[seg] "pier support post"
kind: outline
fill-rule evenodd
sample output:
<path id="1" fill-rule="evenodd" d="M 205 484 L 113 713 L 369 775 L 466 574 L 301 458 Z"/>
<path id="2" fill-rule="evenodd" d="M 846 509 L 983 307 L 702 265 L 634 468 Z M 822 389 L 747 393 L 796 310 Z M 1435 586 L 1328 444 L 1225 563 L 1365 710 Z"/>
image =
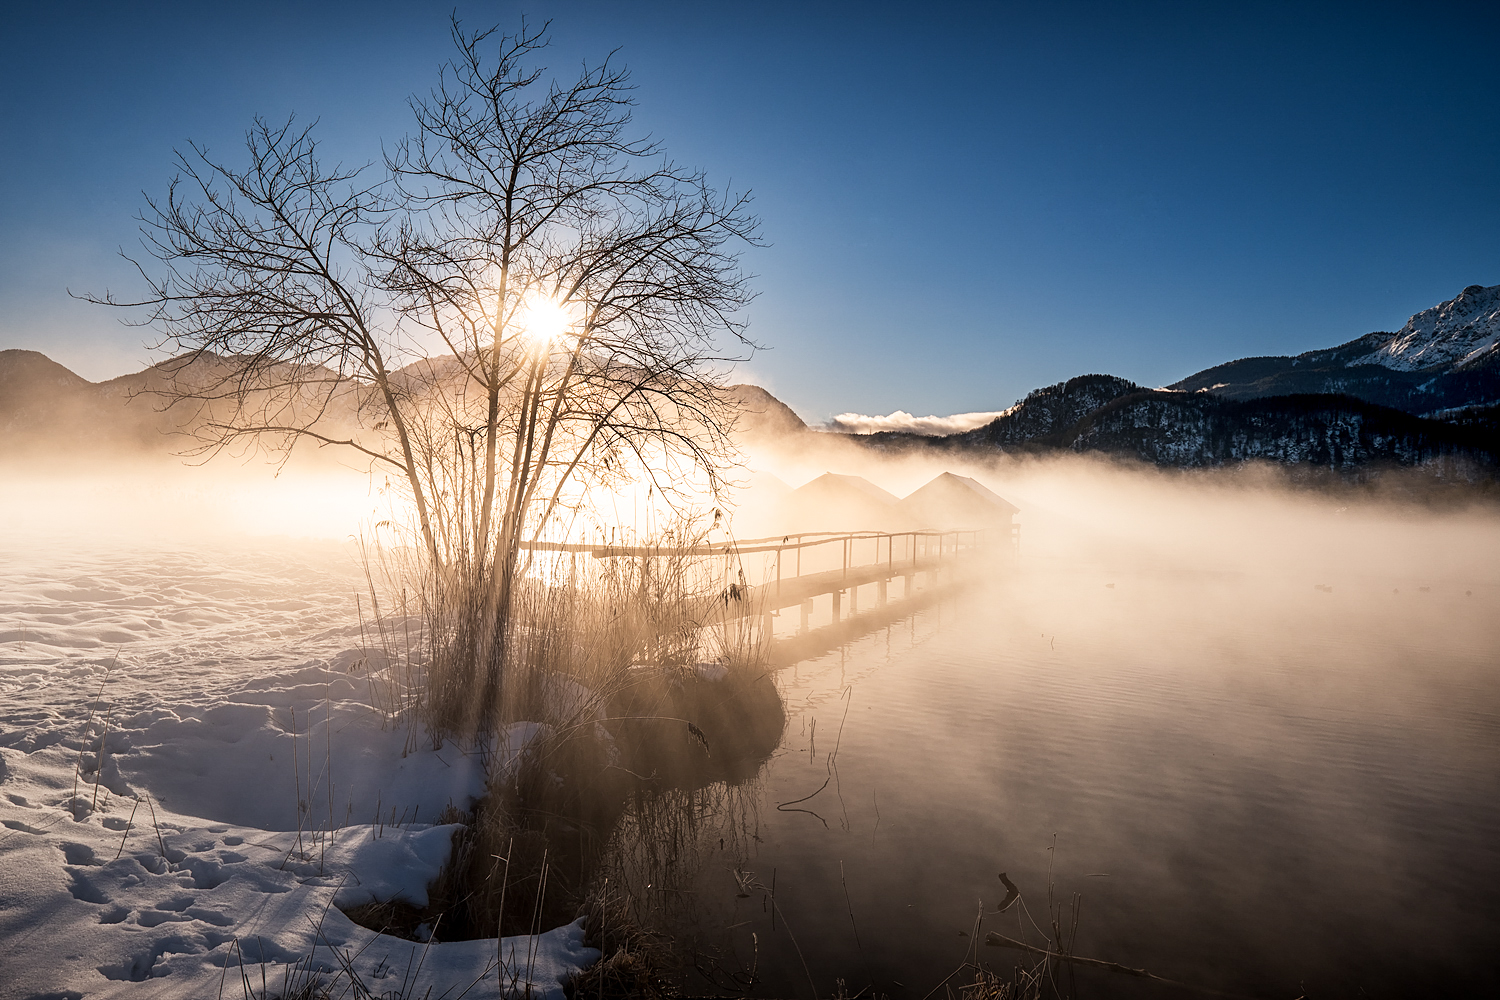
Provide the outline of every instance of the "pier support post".
<path id="1" fill-rule="evenodd" d="M 849 615 L 853 616 L 858 614 L 858 586 L 853 586 L 849 589 L 850 601 Z"/>
<path id="2" fill-rule="evenodd" d="M 877 595 L 877 605 L 881 607 L 885 606 L 888 600 L 888 580 L 883 578 L 878 582 Z"/>
<path id="3" fill-rule="evenodd" d="M 910 597 L 914 592 L 914 587 L 916 576 L 915 572 L 908 572 L 904 577 L 904 587 L 903 598 Z"/>
<path id="4" fill-rule="evenodd" d="M 842 591 L 835 589 L 832 593 L 832 621 L 836 623 L 840 620 L 841 613 Z"/>
<path id="5" fill-rule="evenodd" d="M 800 607 L 800 632 L 805 633 L 809 630 L 810 624 L 810 618 L 813 607 L 813 601 L 809 599 L 801 602 Z"/>

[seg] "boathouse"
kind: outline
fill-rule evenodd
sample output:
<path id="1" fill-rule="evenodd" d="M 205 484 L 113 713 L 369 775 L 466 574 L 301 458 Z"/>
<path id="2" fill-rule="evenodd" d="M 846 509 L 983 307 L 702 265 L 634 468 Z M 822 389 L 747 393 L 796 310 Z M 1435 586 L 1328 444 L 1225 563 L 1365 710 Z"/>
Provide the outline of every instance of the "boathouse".
<path id="1" fill-rule="evenodd" d="M 939 530 L 972 529 L 995 530 L 997 537 L 1009 538 L 1014 517 L 1019 509 L 974 479 L 945 472 L 897 503 L 897 510 L 906 528 Z"/>
<path id="2" fill-rule="evenodd" d="M 790 493 L 782 504 L 789 526 L 793 531 L 885 531 L 898 530 L 903 527 L 896 497 L 860 476 L 825 473 Z"/>

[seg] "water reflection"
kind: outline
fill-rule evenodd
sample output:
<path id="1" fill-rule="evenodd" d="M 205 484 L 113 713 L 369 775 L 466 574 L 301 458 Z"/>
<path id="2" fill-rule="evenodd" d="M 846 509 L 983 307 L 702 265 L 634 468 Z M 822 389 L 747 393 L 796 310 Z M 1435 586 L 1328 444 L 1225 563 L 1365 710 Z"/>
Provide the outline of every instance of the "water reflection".
<path id="1" fill-rule="evenodd" d="M 766 997 L 833 995 L 837 984 L 920 999 L 970 955 L 1004 971 L 1027 956 L 976 941 L 989 931 L 1035 944 L 1078 895 L 1075 953 L 1206 988 L 1246 995 L 1402 995 L 1435 987 L 1468 992 L 1500 985 L 1491 943 L 1500 906 L 1500 857 L 1491 834 L 1500 822 L 1500 683 L 1494 675 L 1494 581 L 1450 581 L 1423 592 L 1374 577 L 1324 583 L 1231 573 L 1032 571 L 974 588 L 779 675 L 788 715 L 785 737 L 757 782 L 736 786 L 730 807 L 698 801 L 692 836 L 662 842 L 683 870 L 660 913 L 700 958 L 682 983 L 688 993 L 748 991 Z M 1156 995 L 1174 988 L 1096 967 L 1070 967 L 1080 994 Z M 1019 891 L 1018 904 L 997 913 L 1009 894 L 1000 873 Z"/>

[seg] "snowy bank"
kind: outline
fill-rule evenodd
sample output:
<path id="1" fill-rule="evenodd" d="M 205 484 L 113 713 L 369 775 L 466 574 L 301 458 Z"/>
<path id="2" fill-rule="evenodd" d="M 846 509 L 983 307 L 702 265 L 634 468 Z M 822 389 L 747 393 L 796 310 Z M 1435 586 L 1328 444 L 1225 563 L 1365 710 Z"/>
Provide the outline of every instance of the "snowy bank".
<path id="1" fill-rule="evenodd" d="M 267 553 L 260 547 L 255 558 L 178 550 L 121 555 L 9 552 L 0 565 L 0 601 L 12 623 L 0 641 L 0 1000 L 38 996 L 192 998 L 244 995 L 242 974 L 258 993 L 263 973 L 271 993 L 307 977 L 359 979 L 373 995 L 493 996 L 499 988 L 561 999 L 563 982 L 596 958 L 577 922 L 530 937 L 423 944 L 358 927 L 339 909 L 375 902 L 427 903 L 428 887 L 448 860 L 456 826 L 432 824 L 467 809 L 484 793 L 486 773 L 480 755 L 396 725 L 371 706 L 371 685 L 380 681 L 384 658 L 364 648 L 347 567 L 327 564 L 327 551 Z M 495 757 L 503 767 L 546 727 L 513 726 Z"/>

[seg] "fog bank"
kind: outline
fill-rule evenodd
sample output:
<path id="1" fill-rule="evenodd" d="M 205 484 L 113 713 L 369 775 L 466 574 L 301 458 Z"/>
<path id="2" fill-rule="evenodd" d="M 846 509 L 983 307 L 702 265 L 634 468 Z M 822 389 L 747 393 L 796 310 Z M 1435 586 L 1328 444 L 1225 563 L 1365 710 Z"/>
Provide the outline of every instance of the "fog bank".
<path id="1" fill-rule="evenodd" d="M 1500 561 L 1500 508 L 1478 493 L 1435 483 L 1431 495 L 1442 502 L 1424 502 L 1420 473 L 1403 474 L 1394 489 L 1314 488 L 1300 484 L 1279 467 L 1250 465 L 1235 469 L 1180 471 L 1086 456 L 1019 457 L 943 451 L 880 452 L 834 435 L 806 434 L 784 442 L 758 441 L 747 449 L 750 466 L 762 476 L 740 493 L 736 522 L 742 536 L 777 529 L 761 515 L 773 499 L 763 483 L 772 476 L 794 489 L 827 472 L 858 476 L 897 497 L 905 497 L 945 471 L 972 478 L 1019 508 L 1022 566 L 1067 565 L 1108 573 L 1139 572 L 1278 575 L 1305 578 L 1308 586 L 1365 580 L 1397 586 L 1431 586 L 1437 581 L 1494 580 Z M 845 531 L 873 527 L 828 517 L 829 526 Z"/>
<path id="2" fill-rule="evenodd" d="M 943 436 L 972 430 L 989 423 L 1009 411 L 974 412 L 942 416 L 931 415 L 918 417 L 901 409 L 884 416 L 873 416 L 850 412 L 838 414 L 829 421 L 829 430 L 851 434 L 868 434 L 880 432 L 901 432 L 932 436 Z"/>

